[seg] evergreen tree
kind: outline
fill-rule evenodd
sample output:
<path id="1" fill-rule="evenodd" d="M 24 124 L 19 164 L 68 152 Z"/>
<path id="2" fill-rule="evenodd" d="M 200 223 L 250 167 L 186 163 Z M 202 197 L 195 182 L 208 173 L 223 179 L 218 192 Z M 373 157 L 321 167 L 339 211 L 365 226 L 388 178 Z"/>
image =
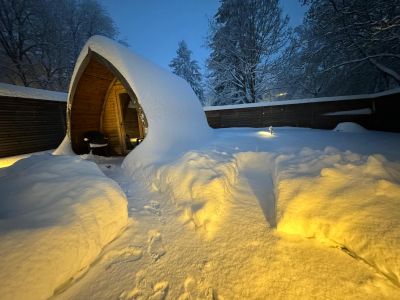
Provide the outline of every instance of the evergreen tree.
<path id="1" fill-rule="evenodd" d="M 278 86 L 287 86 L 292 97 L 315 97 L 341 95 L 373 93 L 400 86 L 400 0 L 354 0 L 350 1 L 334 0 L 303 0 L 304 3 L 309 5 L 309 10 L 302 25 L 296 30 L 296 34 L 281 60 Z"/>
<path id="2" fill-rule="evenodd" d="M 244 103 L 256 102 L 262 98 L 266 92 L 270 83 L 268 79 L 271 66 L 276 54 L 285 44 L 287 37 L 287 26 L 288 18 L 283 16 L 278 0 L 221 0 L 221 5 L 211 25 L 211 34 L 208 44 L 211 49 L 211 54 L 208 60 L 209 82 L 215 97 L 215 104 Z"/>
<path id="3" fill-rule="evenodd" d="M 178 48 L 176 52 L 176 57 L 172 59 L 169 65 L 173 73 L 179 76 L 187 81 L 190 85 L 202 103 L 203 103 L 204 99 L 204 94 L 202 84 L 202 78 L 198 64 L 196 60 L 192 60 L 191 56 L 192 54 L 184 40 L 179 42 Z"/>

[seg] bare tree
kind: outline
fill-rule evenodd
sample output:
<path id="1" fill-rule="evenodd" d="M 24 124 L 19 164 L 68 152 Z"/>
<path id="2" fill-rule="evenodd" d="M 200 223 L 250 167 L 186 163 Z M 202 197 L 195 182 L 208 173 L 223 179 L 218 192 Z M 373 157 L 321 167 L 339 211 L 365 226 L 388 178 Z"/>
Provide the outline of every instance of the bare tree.
<path id="1" fill-rule="evenodd" d="M 66 90 L 71 76 L 74 64 L 80 50 L 87 39 L 94 34 L 101 34 L 113 38 L 117 37 L 117 31 L 113 22 L 99 3 L 95 0 L 0 0 L 0 58 L 1 80 L 16 84 L 58 90 Z"/>

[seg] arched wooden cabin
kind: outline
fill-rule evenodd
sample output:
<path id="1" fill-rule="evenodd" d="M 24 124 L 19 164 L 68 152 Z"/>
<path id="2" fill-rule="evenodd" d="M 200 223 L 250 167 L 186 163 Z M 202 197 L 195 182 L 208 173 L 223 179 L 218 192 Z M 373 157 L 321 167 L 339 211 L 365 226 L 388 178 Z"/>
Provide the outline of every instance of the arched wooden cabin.
<path id="1" fill-rule="evenodd" d="M 71 146 L 75 153 L 82 154 L 88 152 L 88 147 L 84 140 L 85 133 L 92 131 L 97 131 L 102 133 L 108 138 L 109 150 L 111 155 L 125 155 L 136 146 L 138 142 L 144 139 L 147 131 L 147 122 L 146 117 L 136 95 L 123 77 L 113 65 L 105 59 L 94 52 L 90 52 L 82 63 L 71 91 L 70 98 L 69 119 Z"/>
<path id="2" fill-rule="evenodd" d="M 184 80 L 168 71 L 161 68 L 135 53 L 130 49 L 110 39 L 99 36 L 93 36 L 87 42 L 83 48 L 77 60 L 72 77 L 68 96 L 67 113 L 68 127 L 66 136 L 63 142 L 55 152 L 57 154 L 88 153 L 88 144 L 83 140 L 86 133 L 94 131 L 103 133 L 108 139 L 110 155 L 125 155 L 129 153 L 123 164 L 133 171 L 135 165 L 148 165 L 178 156 L 184 151 L 201 144 L 213 137 L 213 133 L 208 124 L 203 110 L 197 97 L 188 83 Z M 135 145 L 137 140 L 145 139 L 134 150 L 130 151 Z"/>

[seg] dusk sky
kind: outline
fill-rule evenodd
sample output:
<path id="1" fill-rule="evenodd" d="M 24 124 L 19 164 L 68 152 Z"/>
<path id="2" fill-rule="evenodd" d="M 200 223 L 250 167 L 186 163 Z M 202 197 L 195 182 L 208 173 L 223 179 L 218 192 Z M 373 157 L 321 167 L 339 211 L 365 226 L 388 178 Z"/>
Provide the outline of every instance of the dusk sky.
<path id="1" fill-rule="evenodd" d="M 205 46 L 205 41 L 208 33 L 209 21 L 215 14 L 219 6 L 218 0 L 118 0 L 100 0 L 115 22 L 119 30 L 121 38 L 127 41 L 130 46 L 133 50 L 165 68 L 169 68 L 168 64 L 175 55 L 178 43 L 182 39 L 186 41 L 190 49 L 193 53 L 193 57 L 198 61 L 200 66 L 204 68 L 205 61 L 209 54 L 209 50 Z M 295 26 L 301 23 L 305 10 L 300 4 L 298 0 L 285 0 L 281 2 L 284 9 L 284 13 L 288 14 L 290 18 L 290 25 Z"/>

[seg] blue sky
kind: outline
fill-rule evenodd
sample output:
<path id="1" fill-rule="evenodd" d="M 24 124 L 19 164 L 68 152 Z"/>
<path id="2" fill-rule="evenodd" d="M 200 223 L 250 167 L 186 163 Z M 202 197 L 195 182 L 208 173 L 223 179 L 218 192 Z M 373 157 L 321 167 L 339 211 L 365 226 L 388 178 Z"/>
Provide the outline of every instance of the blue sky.
<path id="1" fill-rule="evenodd" d="M 165 68 L 168 68 L 169 61 L 175 56 L 177 45 L 180 40 L 184 39 L 193 53 L 193 57 L 197 60 L 202 68 L 209 54 L 209 50 L 205 46 L 205 40 L 208 33 L 208 27 L 209 21 L 215 14 L 219 6 L 219 0 L 100 0 L 108 12 L 115 22 L 119 30 L 121 38 L 126 40 L 133 50 Z M 300 24 L 304 14 L 305 8 L 300 5 L 298 0 L 281 0 L 284 11 L 291 18 L 290 25 L 294 26 Z"/>

